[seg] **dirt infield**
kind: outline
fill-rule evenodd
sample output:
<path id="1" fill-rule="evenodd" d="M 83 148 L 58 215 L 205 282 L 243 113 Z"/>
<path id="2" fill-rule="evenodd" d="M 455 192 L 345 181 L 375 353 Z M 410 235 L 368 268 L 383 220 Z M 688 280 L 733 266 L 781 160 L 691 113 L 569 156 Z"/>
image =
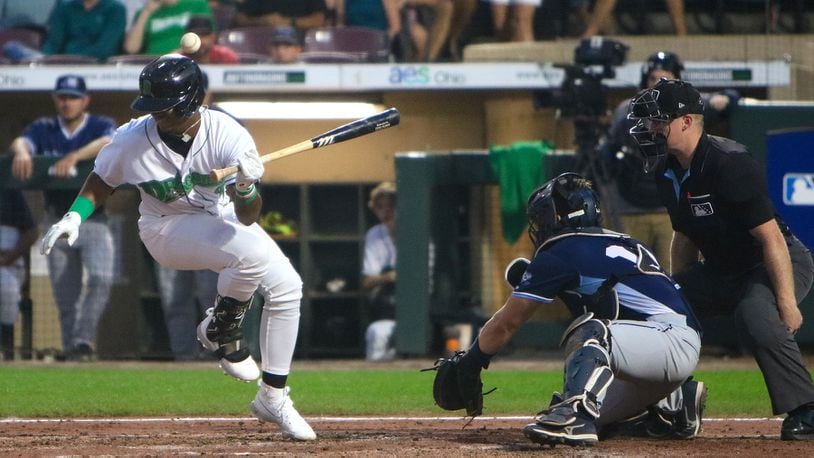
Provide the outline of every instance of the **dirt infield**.
<path id="1" fill-rule="evenodd" d="M 611 439 L 590 448 L 573 448 L 569 447 L 543 448 L 526 440 L 520 430 L 528 421 L 521 418 L 499 419 L 478 419 L 463 430 L 464 421 L 457 419 L 375 419 L 308 418 L 320 438 L 315 442 L 301 443 L 283 439 L 275 425 L 265 424 L 249 418 L 222 418 L 218 419 L 131 419 L 15 422 L 7 419 L 0 424 L 0 454 L 49 456 L 62 455 L 148 455 L 152 456 L 190 454 L 219 455 L 290 455 L 375 456 L 510 456 L 544 452 L 547 456 L 760 456 L 807 456 L 811 450 L 811 443 L 779 441 L 779 422 L 775 419 L 706 421 L 701 437 L 688 441 L 663 441 L 639 439 Z"/>

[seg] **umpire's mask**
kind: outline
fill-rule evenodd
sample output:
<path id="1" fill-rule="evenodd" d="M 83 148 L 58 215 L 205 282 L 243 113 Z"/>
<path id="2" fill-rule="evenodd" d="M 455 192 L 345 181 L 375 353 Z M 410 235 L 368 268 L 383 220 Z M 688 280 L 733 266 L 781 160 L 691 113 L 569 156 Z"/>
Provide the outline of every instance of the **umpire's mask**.
<path id="1" fill-rule="evenodd" d="M 629 131 L 639 147 L 640 151 L 644 158 L 644 172 L 651 172 L 667 153 L 667 137 L 670 129 L 665 127 L 674 119 L 689 114 L 703 114 L 704 105 L 700 93 L 689 83 L 679 80 L 669 80 L 664 78 L 652 88 L 640 91 L 631 101 L 628 115 L 628 119 L 635 120 L 636 124 Z"/>

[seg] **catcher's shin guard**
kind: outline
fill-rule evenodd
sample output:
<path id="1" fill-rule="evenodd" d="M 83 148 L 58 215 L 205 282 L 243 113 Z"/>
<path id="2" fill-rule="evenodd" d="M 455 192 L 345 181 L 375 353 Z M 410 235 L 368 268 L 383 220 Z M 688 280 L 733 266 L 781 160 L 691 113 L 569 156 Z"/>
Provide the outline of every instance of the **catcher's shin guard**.
<path id="1" fill-rule="evenodd" d="M 251 307 L 252 299 L 242 302 L 232 298 L 218 296 L 215 307 L 208 309 L 206 318 L 199 324 L 197 332 L 199 340 L 204 348 L 215 353 L 220 360 L 221 368 L 229 375 L 243 381 L 254 381 L 261 375 L 257 365 L 251 357 L 249 350 L 241 345 L 242 333 L 240 327 L 246 312 Z"/>
<path id="2" fill-rule="evenodd" d="M 593 418 L 598 418 L 601 401 L 614 376 L 610 366 L 610 333 L 604 321 L 594 319 L 590 319 L 573 328 L 568 336 L 565 344 L 568 355 L 565 364 L 564 372 L 563 405 L 575 405 L 574 409 L 580 407 Z"/>

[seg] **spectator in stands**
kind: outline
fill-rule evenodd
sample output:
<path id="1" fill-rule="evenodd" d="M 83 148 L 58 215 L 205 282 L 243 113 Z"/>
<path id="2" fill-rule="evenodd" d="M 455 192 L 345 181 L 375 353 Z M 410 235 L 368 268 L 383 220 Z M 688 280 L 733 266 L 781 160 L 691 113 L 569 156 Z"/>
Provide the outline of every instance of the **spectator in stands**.
<path id="1" fill-rule="evenodd" d="M 24 273 L 23 255 L 29 251 L 31 246 L 38 238 L 39 232 L 30 210 L 21 191 L 10 189 L 0 190 L 0 360 L 10 361 L 14 359 L 14 326 L 19 313 L 19 306 L 22 298 L 21 290 Z"/>
<path id="2" fill-rule="evenodd" d="M 199 50 L 193 54 L 186 55 L 200 64 L 235 64 L 239 63 L 239 58 L 236 52 L 227 46 L 217 43 L 217 35 L 213 17 L 209 15 L 195 15 L 189 18 L 186 28 L 186 32 L 192 32 L 197 34 L 201 40 L 201 44 Z"/>
<path id="3" fill-rule="evenodd" d="M 17 41 L 8 42 L 3 47 L 3 55 L 15 62 L 26 60 L 34 60 L 44 55 L 66 54 L 88 56 L 102 61 L 119 52 L 126 25 L 126 14 L 124 5 L 118 0 L 66 0 L 56 4 L 50 16 L 44 42 L 40 50 L 33 49 Z"/>
<path id="4" fill-rule="evenodd" d="M 366 331 L 366 359 L 370 361 L 383 361 L 392 359 L 396 356 L 393 338 L 396 324 L 395 319 L 396 246 L 394 241 L 396 225 L 396 188 L 392 182 L 382 182 L 371 191 L 368 206 L 380 222 L 368 230 L 365 237 L 362 273 L 362 287 L 367 291 L 372 320 Z"/>
<path id="5" fill-rule="evenodd" d="M 161 55 L 175 51 L 179 45 L 180 39 L 185 32 L 190 18 L 194 15 L 207 15 L 212 17 L 212 13 L 207 0 L 147 0 L 144 6 L 136 15 L 136 19 L 126 34 L 123 47 L 124 51 L 129 54 L 140 54 Z"/>
<path id="6" fill-rule="evenodd" d="M 288 26 L 295 27 L 301 32 L 314 28 L 322 27 L 326 25 L 327 6 L 324 0 L 240 0 L 237 4 L 237 10 L 234 20 L 236 25 L 241 27 L 254 26 L 268 26 L 275 27 Z"/>
<path id="7" fill-rule="evenodd" d="M 581 37 L 586 38 L 603 33 L 612 17 L 612 13 L 618 0 L 597 0 L 595 3 L 587 25 Z M 681 36 L 687 35 L 687 28 L 685 20 L 685 15 L 684 0 L 664 0 L 668 12 L 671 18 L 676 35 Z M 582 16 L 587 8 L 587 2 L 578 1 L 578 3 L 582 9 Z"/>
<path id="8" fill-rule="evenodd" d="M 412 44 L 413 52 L 410 60 L 425 62 L 434 62 L 439 60 L 449 37 L 453 11 L 453 0 L 413 0 L 405 3 L 402 12 L 403 21 L 408 29 Z"/>
<path id="9" fill-rule="evenodd" d="M 478 0 L 453 0 L 453 11 L 451 19 L 448 44 L 449 53 L 451 61 L 462 61 L 462 51 L 463 43 L 461 43 L 461 37 L 469 24 L 478 7 Z"/>
<path id="10" fill-rule="evenodd" d="M 393 38 L 401 32 L 401 15 L 400 17 L 401 3 L 399 0 L 335 0 L 335 5 L 337 26 L 351 26 L 372 28 L 387 31 L 390 38 Z"/>
<path id="11" fill-rule="evenodd" d="M 273 62 L 279 64 L 288 64 L 300 62 L 300 54 L 302 50 L 301 40 L 297 29 L 289 26 L 281 26 L 274 29 L 272 37 L 268 47 L 268 52 L 271 57 Z"/>
<path id="12" fill-rule="evenodd" d="M 85 230 L 71 247 L 65 240 L 58 241 L 47 260 L 52 288 L 59 311 L 63 346 L 66 359 L 85 361 L 95 359 L 94 348 L 98 322 L 109 300 L 113 279 L 115 253 L 112 236 L 105 213 L 97 211 L 83 226 Z M 27 126 L 21 135 L 13 140 L 10 149 L 13 154 L 12 173 L 17 179 L 25 181 L 31 178 L 33 166 L 32 155 L 59 158 L 49 171 L 52 180 L 66 179 L 76 174 L 76 165 L 81 161 L 94 159 L 102 148 L 111 141 L 116 125 L 113 119 L 87 113 L 90 100 L 83 77 L 74 75 L 62 75 L 57 80 L 53 97 L 57 115 L 39 118 Z M 72 204 L 73 196 L 61 189 L 45 189 L 44 194 L 46 209 L 46 224 L 50 225 L 59 220 Z M 87 278 L 83 283 L 83 273 Z"/>
<path id="13" fill-rule="evenodd" d="M 399 61 L 414 61 L 435 62 L 445 57 L 445 45 L 449 45 L 449 55 L 452 60 L 460 60 L 459 40 L 461 35 L 477 8 L 477 0 L 335 0 L 336 20 L 337 25 L 365 27 L 386 31 L 392 43 L 392 55 Z"/>
<path id="14" fill-rule="evenodd" d="M 542 5 L 542 0 L 488 0 L 491 4 L 492 18 L 495 36 L 499 41 L 526 42 L 534 41 L 534 30 L 533 26 L 535 10 Z"/>
<path id="15" fill-rule="evenodd" d="M 406 31 L 403 27 L 401 13 L 403 2 L 399 0 L 336 0 L 335 5 L 337 16 L 337 26 L 343 26 L 366 27 L 386 31 L 388 36 L 392 43 L 393 54 L 398 61 L 409 60 L 410 37 L 406 36 Z"/>
<path id="16" fill-rule="evenodd" d="M 39 0 L 35 2 L 30 0 L 3 0 L 2 18 L 0 18 L 0 28 L 8 28 L 21 27 L 39 31 L 44 35 L 47 29 L 47 23 L 51 13 L 59 0 Z"/>

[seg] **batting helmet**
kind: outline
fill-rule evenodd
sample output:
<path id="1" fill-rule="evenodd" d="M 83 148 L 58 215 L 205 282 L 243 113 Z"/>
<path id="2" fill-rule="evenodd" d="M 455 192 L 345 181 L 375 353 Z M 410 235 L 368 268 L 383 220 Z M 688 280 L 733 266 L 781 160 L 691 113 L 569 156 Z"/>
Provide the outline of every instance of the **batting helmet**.
<path id="1" fill-rule="evenodd" d="M 192 116 L 202 104 L 205 93 L 203 76 L 199 66 L 190 58 L 177 54 L 168 54 L 160 57 L 145 66 L 140 75 L 139 80 L 140 94 L 130 106 L 135 110 L 150 113 L 164 111 L 174 107 L 177 114 L 184 117 Z"/>
<path id="2" fill-rule="evenodd" d="M 650 73 L 656 70 L 663 70 L 672 73 L 674 79 L 681 79 L 681 71 L 685 69 L 678 55 L 671 52 L 660 51 L 650 56 L 647 60 L 642 68 L 641 76 L 640 89 L 644 89 L 647 88 L 647 83 Z"/>
<path id="3" fill-rule="evenodd" d="M 529 236 L 536 249 L 553 235 L 566 229 L 579 229 L 591 227 L 599 227 L 601 222 L 599 198 L 593 189 L 589 180 L 578 174 L 570 172 L 566 172 L 550 180 L 533 192 L 528 199 L 527 214 L 529 225 Z"/>

